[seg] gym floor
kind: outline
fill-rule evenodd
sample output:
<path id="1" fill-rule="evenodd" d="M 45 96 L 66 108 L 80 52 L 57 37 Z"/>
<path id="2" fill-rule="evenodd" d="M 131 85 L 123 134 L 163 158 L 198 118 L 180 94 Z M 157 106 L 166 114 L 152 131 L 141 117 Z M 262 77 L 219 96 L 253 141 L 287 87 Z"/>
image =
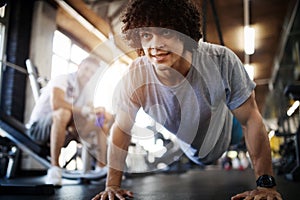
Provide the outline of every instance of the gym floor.
<path id="1" fill-rule="evenodd" d="M 238 170 L 232 170 L 226 171 L 216 167 L 208 167 L 204 169 L 196 168 L 181 171 L 165 172 L 150 174 L 127 175 L 123 183 L 123 187 L 133 191 L 135 200 L 172 200 L 176 199 L 185 200 L 219 200 L 230 199 L 231 196 L 237 193 L 248 190 L 255 187 L 255 181 L 252 169 L 247 169 L 242 171 Z M 59 200 L 87 200 L 91 198 L 100 191 L 104 189 L 105 183 L 105 179 L 95 181 L 91 181 L 87 183 L 83 181 L 63 179 L 63 187 L 54 189 L 54 194 L 48 195 L 36 195 L 37 193 L 22 195 L 14 193 L 7 195 L 0 195 L 0 199 L 11 200 L 15 200 L 19 199 L 26 200 L 48 200 L 52 199 Z M 283 175 L 277 175 L 276 178 L 278 186 L 277 188 L 286 200 L 293 200 L 300 196 L 300 182 L 295 182 L 286 180 Z M 43 184 L 45 176 L 42 175 L 38 176 L 27 176 L 10 179 L 1 179 L 0 183 L 6 185 L 24 186 L 28 185 Z"/>

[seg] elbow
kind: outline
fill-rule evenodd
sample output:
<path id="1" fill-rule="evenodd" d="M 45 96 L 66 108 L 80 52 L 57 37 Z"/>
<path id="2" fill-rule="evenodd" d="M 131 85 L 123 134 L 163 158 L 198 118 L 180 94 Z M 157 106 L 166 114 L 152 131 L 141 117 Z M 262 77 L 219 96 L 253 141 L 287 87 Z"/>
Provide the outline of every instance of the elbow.
<path id="1" fill-rule="evenodd" d="M 131 136 L 130 132 L 126 132 L 121 129 L 116 123 L 114 123 L 112 129 L 112 143 L 125 150 L 127 150 L 129 145 L 130 145 L 131 141 Z"/>

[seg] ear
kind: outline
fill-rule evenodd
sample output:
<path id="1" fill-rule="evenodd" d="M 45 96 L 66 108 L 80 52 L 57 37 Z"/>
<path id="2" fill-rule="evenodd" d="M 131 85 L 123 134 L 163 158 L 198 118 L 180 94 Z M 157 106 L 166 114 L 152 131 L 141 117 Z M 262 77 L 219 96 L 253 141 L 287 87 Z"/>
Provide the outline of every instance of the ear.
<path id="1" fill-rule="evenodd" d="M 137 49 L 136 51 L 139 57 L 140 56 L 144 56 L 145 54 L 144 50 L 141 48 Z"/>

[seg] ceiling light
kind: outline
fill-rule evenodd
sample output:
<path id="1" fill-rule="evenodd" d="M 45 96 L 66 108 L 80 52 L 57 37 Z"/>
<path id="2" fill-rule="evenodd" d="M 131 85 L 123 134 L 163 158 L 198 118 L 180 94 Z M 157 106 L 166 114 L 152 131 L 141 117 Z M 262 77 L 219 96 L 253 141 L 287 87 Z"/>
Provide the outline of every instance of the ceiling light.
<path id="1" fill-rule="evenodd" d="M 245 26 L 244 29 L 244 50 L 246 54 L 251 55 L 254 53 L 255 49 L 255 30 L 254 28 L 249 26 Z"/>

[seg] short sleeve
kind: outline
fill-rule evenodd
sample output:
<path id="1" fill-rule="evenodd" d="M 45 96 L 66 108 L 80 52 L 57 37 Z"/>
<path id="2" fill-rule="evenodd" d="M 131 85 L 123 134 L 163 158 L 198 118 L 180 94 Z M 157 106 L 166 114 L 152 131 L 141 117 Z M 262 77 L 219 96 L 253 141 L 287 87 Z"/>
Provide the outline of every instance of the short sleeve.
<path id="1" fill-rule="evenodd" d="M 68 76 L 66 75 L 61 75 L 57 76 L 51 80 L 49 84 L 51 84 L 51 87 L 54 88 L 54 87 L 62 89 L 64 91 L 66 91 L 68 86 Z"/>
<path id="2" fill-rule="evenodd" d="M 221 58 L 221 72 L 225 88 L 227 105 L 231 111 L 237 108 L 241 105 L 248 99 L 255 88 L 256 84 L 251 80 L 248 74 L 239 58 L 230 50 L 226 48 L 224 48 L 224 53 L 222 57 Z"/>

